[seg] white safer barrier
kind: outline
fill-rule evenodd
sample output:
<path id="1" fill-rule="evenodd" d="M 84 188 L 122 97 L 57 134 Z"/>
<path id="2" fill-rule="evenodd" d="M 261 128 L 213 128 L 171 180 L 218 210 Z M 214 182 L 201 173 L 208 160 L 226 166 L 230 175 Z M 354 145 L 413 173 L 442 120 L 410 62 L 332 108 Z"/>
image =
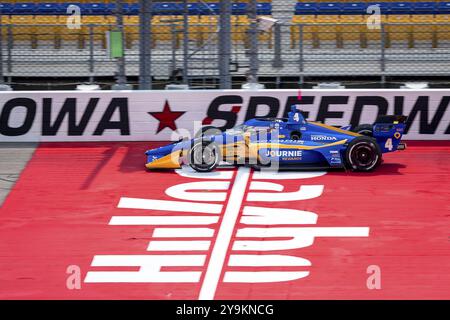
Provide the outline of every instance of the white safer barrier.
<path id="1" fill-rule="evenodd" d="M 213 125 L 224 128 L 230 128 L 246 120 L 257 116 L 280 117 L 285 116 L 293 104 L 305 112 L 309 120 L 320 121 L 332 125 L 341 126 L 350 124 L 373 123 L 379 114 L 402 114 L 408 116 L 406 139 L 413 140 L 448 140 L 450 136 L 450 93 L 446 90 L 429 89 L 425 90 L 359 90 L 260 90 L 256 91 L 238 90 L 178 91 L 102 91 L 86 92 L 64 91 L 14 92 L 0 92 L 0 141 L 144 141 L 173 140 L 178 136 L 193 132 L 201 125 Z"/>

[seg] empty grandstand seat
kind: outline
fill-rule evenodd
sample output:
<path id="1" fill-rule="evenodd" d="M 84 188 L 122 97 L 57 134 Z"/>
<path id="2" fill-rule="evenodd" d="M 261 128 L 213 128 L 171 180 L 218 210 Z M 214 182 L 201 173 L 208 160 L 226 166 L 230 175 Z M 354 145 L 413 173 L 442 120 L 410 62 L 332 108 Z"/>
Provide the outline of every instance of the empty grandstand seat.
<path id="1" fill-rule="evenodd" d="M 309 15 L 305 16 L 295 16 L 294 18 L 294 22 L 298 24 L 302 24 L 301 30 L 299 26 L 294 33 L 294 37 L 299 40 L 312 40 L 317 41 L 317 28 L 315 24 L 316 22 L 316 17 L 313 15 Z M 302 32 L 302 39 L 300 39 L 300 32 Z"/>
<path id="2" fill-rule="evenodd" d="M 362 15 L 366 14 L 366 5 L 365 3 L 357 2 L 351 2 L 347 3 L 343 3 L 341 7 L 342 9 L 341 15 Z"/>
<path id="3" fill-rule="evenodd" d="M 267 16 L 272 14 L 272 7 L 271 3 L 257 3 L 257 15 L 267 15 Z"/>
<path id="4" fill-rule="evenodd" d="M 423 40 L 432 41 L 434 46 L 436 45 L 436 39 L 435 37 L 436 27 L 434 24 L 434 18 L 433 14 L 416 14 L 411 16 L 411 21 L 413 25 L 412 29 L 414 41 L 419 40 Z"/>
<path id="5" fill-rule="evenodd" d="M 85 12 L 90 15 L 108 15 L 112 14 L 112 12 L 111 7 L 104 3 L 87 3 L 82 6 Z"/>
<path id="6" fill-rule="evenodd" d="M 3 15 L 5 14 L 7 15 L 12 14 L 14 5 L 10 3 L 0 3 L 0 11 Z"/>
<path id="7" fill-rule="evenodd" d="M 183 22 L 184 17 L 181 15 L 177 16 L 157 18 L 152 20 L 153 30 L 156 30 L 153 33 L 153 39 L 161 41 L 169 41 L 176 40 L 176 46 L 178 47 L 180 43 L 184 38 L 184 33 L 179 31 L 183 30 Z M 204 30 L 202 26 L 201 27 L 202 17 L 199 15 L 192 15 L 188 17 L 188 39 L 193 40 L 198 42 L 202 42 L 204 38 L 203 32 Z M 166 19 L 171 19 L 176 20 L 173 22 L 165 22 Z M 176 32 L 173 32 L 173 28 L 175 28 Z M 157 36 L 154 35 L 156 31 Z"/>
<path id="8" fill-rule="evenodd" d="M 342 7 L 340 3 L 339 3 L 333 2 L 335 3 L 319 3 L 318 6 L 318 10 L 317 14 L 320 15 L 331 15 L 340 14 L 342 10 Z"/>
<path id="9" fill-rule="evenodd" d="M 442 14 L 450 14 L 450 2 L 441 2 L 437 4 L 437 13 Z"/>
<path id="10" fill-rule="evenodd" d="M 339 22 L 339 15 L 316 15 L 317 32 L 319 40 L 336 40 L 337 38 L 337 26 Z"/>
<path id="11" fill-rule="evenodd" d="M 64 2 L 63 4 L 62 2 L 60 6 L 64 13 L 62 14 L 66 15 L 67 13 L 67 9 L 71 6 L 76 6 L 80 8 L 81 14 L 86 14 L 88 13 L 85 8 L 84 8 L 82 3 L 78 2 Z"/>
<path id="12" fill-rule="evenodd" d="M 203 3 L 203 5 L 201 5 L 201 14 L 208 14 L 206 15 L 213 14 L 220 14 L 220 7 L 218 3 L 208 3 L 206 7 Z"/>
<path id="13" fill-rule="evenodd" d="M 435 2 L 417 2 L 412 4 L 412 10 L 414 14 L 420 14 L 431 15 L 436 13 L 436 9 L 437 7 Z"/>
<path id="14" fill-rule="evenodd" d="M 316 16 L 314 15 L 297 15 L 293 17 L 293 26 L 291 26 L 291 47 L 296 46 L 300 40 L 314 40 L 316 37 L 316 31 L 317 27 L 315 26 Z M 300 25 L 302 26 L 296 26 L 295 24 Z M 302 35 L 299 33 L 302 32 Z"/>
<path id="15" fill-rule="evenodd" d="M 438 41 L 446 40 L 450 40 L 450 14 L 436 14 L 435 17 L 436 28 L 437 38 Z"/>
<path id="16" fill-rule="evenodd" d="M 200 15 L 202 10 L 201 11 L 201 7 L 200 9 L 201 4 L 197 3 L 188 3 L 188 11 L 189 15 Z"/>
<path id="17" fill-rule="evenodd" d="M 383 2 L 368 2 L 367 5 L 366 10 L 373 6 L 378 6 L 380 11 L 381 16 L 380 17 L 380 23 L 382 24 L 386 23 L 387 19 L 387 15 L 389 11 L 389 3 Z M 366 31 L 365 36 L 368 40 L 372 40 L 379 41 L 381 38 L 381 26 L 380 24 L 380 28 L 366 28 Z M 372 15 L 377 11 L 373 11 L 369 10 L 369 14 L 368 12 L 365 17 L 367 18 Z"/>
<path id="18" fill-rule="evenodd" d="M 248 32 L 250 22 L 249 21 L 248 16 L 242 15 L 238 15 L 236 16 L 232 16 L 231 19 L 231 29 L 232 33 L 231 37 L 234 42 L 244 42 L 244 44 L 247 40 L 247 30 Z"/>
<path id="19" fill-rule="evenodd" d="M 58 16 L 54 15 L 35 15 L 34 22 L 37 27 L 36 30 L 36 34 L 37 40 L 51 41 L 55 41 L 55 46 L 59 36 L 61 27 L 66 27 L 59 25 L 59 20 Z"/>
<path id="20" fill-rule="evenodd" d="M 66 14 L 66 11 L 63 6 L 59 3 L 39 3 L 38 5 L 37 3 L 36 13 L 39 15 L 55 15 Z"/>
<path id="21" fill-rule="evenodd" d="M 58 16 L 58 19 L 59 25 L 65 26 L 60 29 L 61 38 L 63 41 L 72 42 L 78 42 L 80 48 L 82 45 L 82 41 L 83 39 L 81 31 L 81 28 L 77 29 L 78 28 L 70 28 L 66 27 L 68 21 L 68 16 Z"/>
<path id="22" fill-rule="evenodd" d="M 124 6 L 124 11 L 126 15 L 138 15 L 140 11 L 140 7 L 138 3 L 125 3 Z"/>
<path id="23" fill-rule="evenodd" d="M 183 8 L 181 7 L 176 3 L 155 3 L 153 7 L 154 14 L 157 15 L 178 15 L 182 14 Z"/>
<path id="24" fill-rule="evenodd" d="M 365 30 L 364 36 L 365 36 L 367 40 L 371 40 L 380 41 L 382 33 L 381 34 L 382 29 L 381 26 L 385 24 L 387 21 L 387 15 L 385 14 L 381 14 L 379 18 L 380 20 L 380 26 L 377 28 L 370 28 L 366 27 Z M 366 19 L 367 19 L 368 16 L 367 15 L 363 17 Z M 370 22 L 366 20 L 366 24 L 368 22 Z"/>
<path id="25" fill-rule="evenodd" d="M 12 9 L 12 13 L 10 14 L 21 15 L 34 14 L 36 11 L 36 7 L 34 3 L 15 3 Z"/>
<path id="26" fill-rule="evenodd" d="M 318 7 L 316 3 L 297 3 L 295 9 L 295 14 L 298 15 L 314 15 L 318 13 Z"/>
<path id="27" fill-rule="evenodd" d="M 154 16 L 152 22 L 153 27 L 152 29 L 152 33 L 153 39 L 155 43 L 159 41 L 171 41 L 175 35 L 172 34 L 172 24 L 179 25 L 179 23 L 175 23 L 167 22 L 166 20 L 175 18 L 176 17 L 166 16 Z M 177 28 L 177 26 L 174 27 Z"/>
<path id="28" fill-rule="evenodd" d="M 10 23 L 14 26 L 12 29 L 13 40 L 31 40 L 36 32 L 34 16 L 30 15 L 13 15 L 10 19 Z"/>
<path id="29" fill-rule="evenodd" d="M 378 6 L 380 9 L 380 13 L 383 15 L 389 14 L 390 4 L 386 2 L 368 2 L 367 4 L 367 8 L 369 8 L 371 6 Z"/>
<path id="30" fill-rule="evenodd" d="M 12 28 L 9 27 L 10 23 L 10 19 L 9 15 L 2 15 L 0 21 L 2 26 L 1 31 L 4 38 L 5 39 L 7 39 L 8 33 L 9 31 L 7 30 L 11 30 L 12 32 Z M 6 40 L 5 41 L 6 43 Z"/>
<path id="31" fill-rule="evenodd" d="M 388 34 L 389 41 L 396 40 L 412 40 L 412 28 L 410 15 L 404 14 L 400 15 L 387 15 L 387 21 L 386 30 Z M 389 42 L 387 45 L 389 46 Z"/>
<path id="32" fill-rule="evenodd" d="M 366 24 L 365 19 L 362 14 L 356 15 L 350 15 L 341 15 L 339 18 L 339 22 L 338 31 L 340 36 L 343 41 L 354 40 L 362 40 L 361 35 L 364 34 L 367 28 Z"/>
<path id="33" fill-rule="evenodd" d="M 139 24 L 140 20 L 139 16 L 135 15 L 126 15 L 128 16 L 124 16 L 124 27 L 125 39 L 127 43 L 128 47 L 131 43 L 131 42 L 139 39 Z"/>
<path id="34" fill-rule="evenodd" d="M 409 14 L 413 13 L 412 12 L 413 7 L 411 3 L 407 2 L 392 2 L 390 5 L 390 7 L 389 14 L 394 15 Z"/>
<path id="35" fill-rule="evenodd" d="M 317 25 L 316 29 L 318 40 L 337 40 L 338 27 L 337 26 L 339 22 L 339 14 L 341 13 L 342 9 L 341 3 L 333 2 L 329 2 L 325 3 L 317 3 L 317 15 L 315 21 Z"/>
<path id="36" fill-rule="evenodd" d="M 235 15 L 245 15 L 247 11 L 247 4 L 245 3 L 233 3 L 232 6 L 232 14 Z"/>
<path id="37" fill-rule="evenodd" d="M 198 16 L 194 15 L 195 16 L 189 16 L 188 19 L 189 26 L 188 27 L 188 31 L 189 39 L 192 40 L 199 42 L 197 43 L 202 43 L 204 39 L 203 31 L 204 31 L 201 25 L 201 17 L 197 15 Z M 183 33 L 180 33 L 180 40 L 184 39 Z"/>
<path id="38" fill-rule="evenodd" d="M 188 17 L 188 39 L 192 41 L 196 41 L 199 45 L 207 38 L 207 34 L 204 34 L 204 30 L 205 31 L 201 25 L 202 20 L 201 16 L 195 15 Z M 176 28 L 178 32 L 175 35 L 176 42 L 177 48 L 180 44 L 180 42 L 184 40 L 184 33 L 182 32 L 183 26 L 183 16 L 174 16 L 173 18 L 180 21 L 176 23 Z M 170 33 L 166 34 L 173 40 L 173 33 L 171 29 L 167 30 L 165 31 Z"/>
<path id="39" fill-rule="evenodd" d="M 205 15 L 200 17 L 200 22 L 202 25 L 202 32 L 203 40 L 209 39 L 212 35 L 213 36 L 217 35 L 218 27 L 218 16 L 214 15 Z"/>
<path id="40" fill-rule="evenodd" d="M 83 36 L 83 41 L 85 42 L 89 41 L 91 36 L 90 33 L 92 27 L 92 36 L 94 40 L 98 40 L 102 41 L 103 46 L 106 47 L 106 32 L 110 29 L 109 22 L 108 18 L 104 16 L 99 16 L 87 15 L 82 17 L 81 21 L 82 23 L 81 28 L 81 32 Z"/>

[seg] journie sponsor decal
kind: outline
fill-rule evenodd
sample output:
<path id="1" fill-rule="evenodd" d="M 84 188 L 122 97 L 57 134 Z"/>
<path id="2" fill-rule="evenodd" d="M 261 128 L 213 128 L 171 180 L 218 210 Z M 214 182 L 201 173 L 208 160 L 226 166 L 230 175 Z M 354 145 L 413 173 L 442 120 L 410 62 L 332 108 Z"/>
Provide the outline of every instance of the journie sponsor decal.
<path id="1" fill-rule="evenodd" d="M 84 281 L 88 283 L 197 283 L 202 281 L 198 298 L 205 300 L 214 299 L 219 283 L 270 283 L 297 280 L 308 276 L 313 262 L 305 257 L 293 255 L 291 251 L 311 246 L 317 237 L 369 237 L 369 227 L 317 227 L 318 213 L 296 209 L 281 208 L 281 204 L 320 198 L 324 190 L 324 185 L 307 183 L 308 179 L 323 176 L 325 172 L 276 173 L 272 172 L 253 172 L 248 168 L 240 168 L 236 171 L 224 170 L 212 173 L 201 174 L 185 169 L 176 171 L 183 178 L 198 179 L 197 181 L 177 184 L 167 188 L 164 192 L 174 200 L 147 199 L 122 197 L 117 206 L 122 209 L 136 209 L 147 210 L 149 214 L 136 216 L 129 215 L 113 216 L 109 222 L 110 226 L 154 226 L 152 238 L 142 255 L 95 255 L 91 267 L 107 267 L 107 271 L 89 271 Z M 294 180 L 298 185 L 295 192 L 284 192 L 283 180 Z M 139 271 L 111 271 L 115 267 L 139 267 Z M 168 215 L 152 215 L 152 210 L 167 211 Z M 165 267 L 183 267 L 181 271 L 165 271 Z M 280 208 L 269 207 L 269 203 L 280 203 Z"/>
<path id="2" fill-rule="evenodd" d="M 300 150 L 289 151 L 285 150 L 270 150 L 269 152 L 268 150 L 266 155 L 270 157 L 301 157 L 302 155 L 302 151 Z"/>

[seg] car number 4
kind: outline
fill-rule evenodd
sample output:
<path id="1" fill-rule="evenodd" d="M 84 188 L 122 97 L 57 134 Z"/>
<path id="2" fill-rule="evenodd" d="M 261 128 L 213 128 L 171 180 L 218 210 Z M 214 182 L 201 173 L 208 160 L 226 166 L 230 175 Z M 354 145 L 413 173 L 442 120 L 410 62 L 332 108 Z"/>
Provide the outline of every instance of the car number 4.
<path id="1" fill-rule="evenodd" d="M 390 137 L 389 140 L 388 138 L 385 144 L 385 148 L 389 150 L 390 151 L 394 150 L 393 149 L 393 145 L 392 140 Z"/>

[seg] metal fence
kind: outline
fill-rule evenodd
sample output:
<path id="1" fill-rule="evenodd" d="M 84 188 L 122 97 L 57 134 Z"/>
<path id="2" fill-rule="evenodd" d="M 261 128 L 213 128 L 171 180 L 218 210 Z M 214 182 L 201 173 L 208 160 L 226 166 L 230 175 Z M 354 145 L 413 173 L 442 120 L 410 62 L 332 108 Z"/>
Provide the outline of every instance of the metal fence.
<path id="1" fill-rule="evenodd" d="M 229 72 L 229 76 L 247 76 L 253 74 L 259 77 L 276 77 L 341 76 L 446 76 L 450 75 L 450 24 L 398 24 L 382 23 L 379 29 L 371 30 L 364 24 L 296 24 L 285 22 L 276 24 L 269 32 L 258 32 L 256 24 L 246 17 L 245 24 L 237 17 L 229 18 L 229 26 L 221 24 L 221 17 L 211 16 L 208 21 L 190 17 L 186 29 L 183 17 L 161 17 L 153 24 L 149 42 L 151 59 L 151 76 L 153 84 L 174 82 L 187 83 L 194 87 L 213 88 L 226 88 L 232 85 L 224 74 Z M 69 29 L 62 25 L 47 24 L 33 25 L 1 24 L 1 69 L 6 80 L 16 77 L 76 77 L 85 78 L 92 82 L 99 78 L 117 76 L 118 69 L 116 60 L 109 57 L 107 47 L 106 32 L 117 27 L 115 23 L 82 25 L 80 29 Z M 143 52 L 139 42 L 141 31 L 138 23 L 130 23 L 130 19 L 125 19 L 123 27 L 126 47 L 125 70 L 127 77 L 142 77 L 141 61 Z M 228 29 L 230 37 L 222 36 Z M 229 49 L 224 41 L 229 38 Z"/>

